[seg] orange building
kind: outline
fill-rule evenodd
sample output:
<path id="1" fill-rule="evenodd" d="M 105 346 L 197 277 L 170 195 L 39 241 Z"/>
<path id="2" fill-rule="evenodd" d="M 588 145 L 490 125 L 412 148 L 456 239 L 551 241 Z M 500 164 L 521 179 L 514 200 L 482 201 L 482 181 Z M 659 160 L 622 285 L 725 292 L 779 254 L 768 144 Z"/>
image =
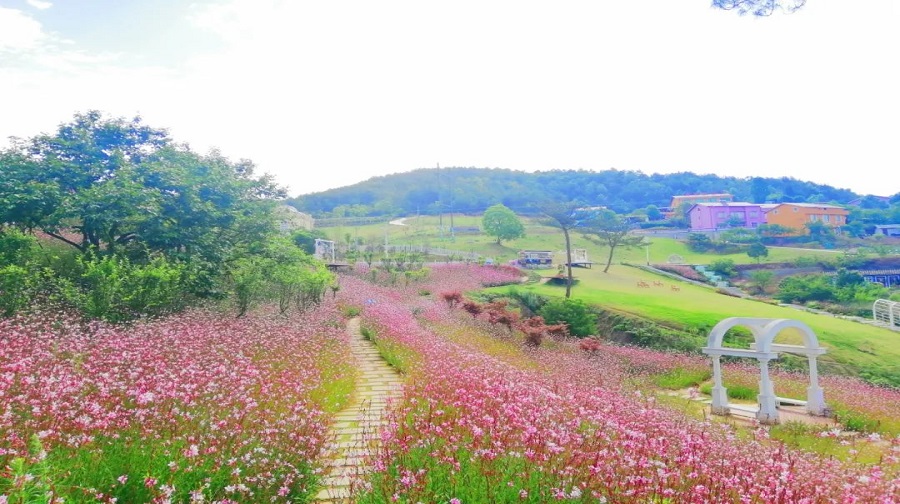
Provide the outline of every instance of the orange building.
<path id="1" fill-rule="evenodd" d="M 847 217 L 850 213 L 845 209 L 839 206 L 816 203 L 783 203 L 775 204 L 761 205 L 766 215 L 766 223 L 779 225 L 794 229 L 796 234 L 808 234 L 807 223 L 820 222 L 831 228 L 838 228 L 847 224 Z"/>

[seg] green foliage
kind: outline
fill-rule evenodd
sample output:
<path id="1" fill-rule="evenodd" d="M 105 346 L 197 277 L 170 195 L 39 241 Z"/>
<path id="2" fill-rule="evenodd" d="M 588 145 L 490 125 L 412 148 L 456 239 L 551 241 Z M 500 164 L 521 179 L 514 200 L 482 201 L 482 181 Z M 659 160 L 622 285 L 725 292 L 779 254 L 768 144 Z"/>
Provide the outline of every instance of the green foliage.
<path id="1" fill-rule="evenodd" d="M 768 249 L 762 242 L 756 241 L 750 245 L 747 251 L 747 255 L 751 258 L 756 259 L 758 264 L 761 260 L 761 259 L 768 256 Z"/>
<path id="2" fill-rule="evenodd" d="M 14 458 L 4 472 L 0 470 L 0 487 L 5 490 L 3 503 L 16 504 L 48 504 L 61 501 L 55 498 L 54 486 L 50 472 L 51 468 L 40 440 L 37 435 L 33 435 L 29 443 L 29 456 Z"/>
<path id="3" fill-rule="evenodd" d="M 0 229 L 0 267 L 8 265 L 13 265 L 24 266 L 36 260 L 38 253 L 38 248 L 36 239 L 31 235 L 22 232 L 16 229 L 8 229 L 4 230 Z"/>
<path id="4" fill-rule="evenodd" d="M 681 390 L 689 387 L 696 386 L 707 380 L 711 377 L 711 370 L 696 370 L 677 368 L 673 370 L 653 377 L 652 380 L 655 385 L 662 388 L 672 390 Z"/>
<path id="5" fill-rule="evenodd" d="M 547 304 L 548 298 L 527 290 L 522 290 L 512 287 L 508 291 L 508 297 L 516 301 L 523 308 L 523 315 L 530 316 L 540 313 L 541 309 Z"/>
<path id="6" fill-rule="evenodd" d="M 568 325 L 570 335 L 581 337 L 597 334 L 596 316 L 582 300 L 574 299 L 555 299 L 548 302 L 540 308 L 539 313 L 544 319 L 547 324 L 555 324 L 564 323 Z"/>
<path id="7" fill-rule="evenodd" d="M 0 267 L 0 314 L 7 317 L 11 316 L 28 306 L 32 298 L 33 278 L 27 269 L 20 266 L 10 264 L 6 266 Z"/>
<path id="8" fill-rule="evenodd" d="M 578 228 L 586 239 L 609 248 L 606 264 L 603 273 L 608 272 L 612 262 L 615 250 L 619 247 L 626 248 L 642 246 L 646 244 L 642 236 L 631 234 L 633 226 L 620 216 L 609 210 L 604 210 L 595 214 L 589 219 L 579 224 Z"/>
<path id="9" fill-rule="evenodd" d="M 101 257 L 90 255 L 78 259 L 79 271 L 69 279 L 60 279 L 59 283 L 62 299 L 68 302 L 89 317 L 115 322 L 124 322 L 143 316 L 160 316 L 181 310 L 187 302 L 187 295 L 184 287 L 188 280 L 187 271 L 184 265 L 168 261 L 164 256 L 154 257 L 148 264 L 135 264 L 125 257 L 115 256 Z"/>
<path id="10" fill-rule="evenodd" d="M 784 278 L 780 283 L 775 297 L 785 303 L 816 301 L 826 301 L 834 299 L 834 293 L 833 286 L 829 278 L 824 275 L 804 275 Z"/>
<path id="11" fill-rule="evenodd" d="M 238 317 L 244 316 L 249 310 L 262 301 L 276 301 L 281 314 L 285 313 L 293 306 L 301 312 L 320 303 L 326 291 L 335 281 L 334 275 L 326 269 L 323 263 L 312 258 L 286 238 L 273 238 L 257 254 L 242 256 L 232 262 L 230 273 L 232 293 Z"/>
<path id="12" fill-rule="evenodd" d="M 775 276 L 773 272 L 768 270 L 753 270 L 749 275 L 758 293 L 763 294 L 771 287 L 775 280 Z"/>
<path id="13" fill-rule="evenodd" d="M 779 285 L 779 290 L 775 297 L 785 303 L 818 301 L 822 302 L 837 302 L 845 304 L 861 303 L 865 304 L 870 303 L 880 298 L 887 298 L 890 290 L 880 285 L 866 282 L 857 273 L 841 269 L 833 276 L 823 274 L 786 277 Z"/>
<path id="14" fill-rule="evenodd" d="M 484 213 L 482 219 L 482 223 L 484 231 L 487 235 L 496 237 L 498 245 L 504 240 L 512 240 L 525 237 L 525 228 L 518 216 L 511 210 L 502 204 L 497 204 L 488 208 Z"/>
<path id="15" fill-rule="evenodd" d="M 647 217 L 650 221 L 657 221 L 663 219 L 663 214 L 656 205 L 651 204 L 646 207 L 645 210 Z"/>
<path id="16" fill-rule="evenodd" d="M 714 246 L 712 241 L 708 235 L 701 233 L 690 233 L 688 236 L 688 247 L 693 251 L 701 253 L 706 252 L 713 248 Z"/>
<path id="17" fill-rule="evenodd" d="M 730 278 L 737 274 L 734 261 L 726 258 L 714 261 L 709 265 L 709 269 L 723 277 Z"/>
<path id="18" fill-rule="evenodd" d="M 759 391 L 755 389 L 746 386 L 734 384 L 730 384 L 726 382 L 725 384 L 727 396 L 732 399 L 749 401 L 757 398 Z M 712 388 L 711 384 L 707 383 L 700 386 L 700 391 L 706 394 L 711 394 Z"/>
<path id="19" fill-rule="evenodd" d="M 140 119 L 106 119 L 99 112 L 90 111 L 59 127 L 56 133 L 19 141 L 0 153 L 4 174 L 0 199 L 0 221 L 22 229 L 37 229 L 86 255 L 123 256 L 137 263 L 148 263 L 151 257 L 162 254 L 172 262 L 189 263 L 195 273 L 194 294 L 209 296 L 214 294 L 223 261 L 234 256 L 234 249 L 261 242 L 275 230 L 272 211 L 281 192 L 268 176 L 254 177 L 254 166 L 248 161 L 232 162 L 217 152 L 202 156 L 170 141 L 165 131 L 143 125 Z"/>
<path id="20" fill-rule="evenodd" d="M 328 239 L 327 235 L 324 231 L 317 229 L 309 230 L 301 229 L 295 231 L 291 234 L 291 238 L 295 245 L 308 255 L 315 255 L 315 239 Z"/>
<path id="21" fill-rule="evenodd" d="M 583 170 L 557 170 L 529 173 L 504 169 L 450 168 L 426 169 L 374 178 L 359 184 L 301 196 L 290 201 L 299 209 L 321 216 L 341 205 L 368 205 L 372 213 L 386 214 L 388 209 L 416 215 L 417 210 L 436 215 L 441 209 L 446 210 L 446 197 L 452 185 L 454 209 L 470 212 L 482 211 L 499 201 L 519 214 L 533 211 L 533 202 L 546 200 L 557 201 L 579 200 L 587 206 L 604 205 L 620 214 L 626 214 L 649 205 L 668 206 L 673 195 L 689 193 L 716 193 L 727 187 L 738 202 L 753 199 L 751 180 L 690 173 L 660 174 L 648 175 L 637 171 L 605 170 L 598 172 Z M 821 195 L 824 201 L 848 201 L 858 196 L 853 192 L 785 177 L 775 178 L 761 178 L 756 184 L 763 186 L 769 194 L 788 195 L 794 201 L 804 201 L 813 195 Z"/>

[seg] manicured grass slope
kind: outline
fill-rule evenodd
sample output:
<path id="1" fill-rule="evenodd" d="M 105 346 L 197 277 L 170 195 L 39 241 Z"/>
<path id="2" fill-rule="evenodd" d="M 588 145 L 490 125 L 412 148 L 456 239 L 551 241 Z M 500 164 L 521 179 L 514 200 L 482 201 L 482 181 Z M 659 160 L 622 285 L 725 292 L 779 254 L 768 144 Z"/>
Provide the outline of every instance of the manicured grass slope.
<path id="1" fill-rule="evenodd" d="M 639 315 L 673 327 L 710 329 L 722 319 L 735 316 L 796 319 L 810 326 L 816 332 L 821 344 L 830 351 L 821 361 L 861 369 L 869 369 L 900 374 L 900 334 L 889 330 L 832 317 L 719 294 L 712 289 L 679 282 L 680 291 L 671 291 L 673 280 L 627 266 L 615 265 L 606 275 L 598 269 L 575 270 L 576 278 L 581 282 L 573 288 L 573 297 L 617 311 Z M 542 295 L 555 296 L 563 295 L 563 288 L 542 284 L 519 287 Z M 638 279 L 651 283 L 655 280 L 664 281 L 665 287 L 642 288 L 637 286 Z M 785 334 L 779 341 L 787 343 L 800 343 L 799 335 Z"/>
<path id="2" fill-rule="evenodd" d="M 445 231 L 443 237 L 439 231 L 439 218 L 434 216 L 411 216 L 402 221 L 407 225 L 379 224 L 355 227 L 349 226 L 322 229 L 333 239 L 344 242 L 347 234 L 362 239 L 365 243 L 383 244 L 386 237 L 390 244 L 411 244 L 460 250 L 464 252 L 475 252 L 502 262 L 516 258 L 518 251 L 524 249 L 552 250 L 559 253 L 560 258 L 564 257 L 565 242 L 561 231 L 541 224 L 535 219 L 525 218 L 526 237 L 497 245 L 495 238 L 482 234 L 449 236 L 449 216 L 443 216 Z M 651 263 L 665 263 L 671 255 L 681 255 L 688 264 L 707 264 L 719 259 L 729 258 L 738 264 L 756 262 L 743 253 L 724 255 L 698 253 L 692 251 L 681 241 L 670 238 L 658 237 L 650 233 L 645 236 L 651 244 L 649 254 Z M 781 262 L 793 260 L 799 257 L 834 258 L 837 254 L 833 251 L 784 248 L 770 248 L 766 262 Z M 593 261 L 605 264 L 609 249 L 585 240 L 579 232 L 571 233 L 573 248 L 585 248 Z M 629 262 L 646 263 L 647 251 L 642 247 L 635 249 L 622 249 L 615 252 L 613 262 Z M 454 216 L 454 227 L 481 227 L 481 218 L 472 216 Z"/>

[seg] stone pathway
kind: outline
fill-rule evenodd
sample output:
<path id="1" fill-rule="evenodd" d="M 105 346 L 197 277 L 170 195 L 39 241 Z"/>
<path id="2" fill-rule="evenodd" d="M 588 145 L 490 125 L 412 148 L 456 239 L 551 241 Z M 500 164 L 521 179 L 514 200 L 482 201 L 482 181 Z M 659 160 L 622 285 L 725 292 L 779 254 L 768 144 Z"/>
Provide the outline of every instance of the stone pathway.
<path id="1" fill-rule="evenodd" d="M 351 337 L 350 350 L 357 363 L 358 375 L 354 396 L 348 406 L 336 415 L 330 434 L 332 442 L 325 456 L 326 465 L 322 489 L 315 497 L 314 502 L 334 504 L 350 502 L 350 485 L 353 478 L 366 472 L 364 461 L 380 444 L 380 429 L 384 425 L 382 420 L 388 400 L 400 398 L 402 379 L 400 374 L 383 359 L 372 342 L 364 338 L 360 331 L 360 322 L 357 317 L 348 321 L 347 330 Z"/>

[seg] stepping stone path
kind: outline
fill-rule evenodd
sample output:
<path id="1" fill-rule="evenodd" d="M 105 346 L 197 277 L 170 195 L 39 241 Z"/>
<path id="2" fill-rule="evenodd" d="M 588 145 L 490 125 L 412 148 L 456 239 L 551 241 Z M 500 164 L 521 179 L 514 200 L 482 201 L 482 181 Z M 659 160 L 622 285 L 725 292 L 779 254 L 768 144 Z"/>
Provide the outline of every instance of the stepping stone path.
<path id="1" fill-rule="evenodd" d="M 402 379 L 399 373 L 382 358 L 374 344 L 362 335 L 358 317 L 348 320 L 347 330 L 351 338 L 350 350 L 356 362 L 359 373 L 351 403 L 337 414 L 330 434 L 332 441 L 325 455 L 325 466 L 322 490 L 315 497 L 314 502 L 325 504 L 350 503 L 351 480 L 355 477 L 365 474 L 368 468 L 364 466 L 365 459 L 380 445 L 380 430 L 384 423 L 383 418 L 388 401 L 399 399 L 402 389 Z"/>

